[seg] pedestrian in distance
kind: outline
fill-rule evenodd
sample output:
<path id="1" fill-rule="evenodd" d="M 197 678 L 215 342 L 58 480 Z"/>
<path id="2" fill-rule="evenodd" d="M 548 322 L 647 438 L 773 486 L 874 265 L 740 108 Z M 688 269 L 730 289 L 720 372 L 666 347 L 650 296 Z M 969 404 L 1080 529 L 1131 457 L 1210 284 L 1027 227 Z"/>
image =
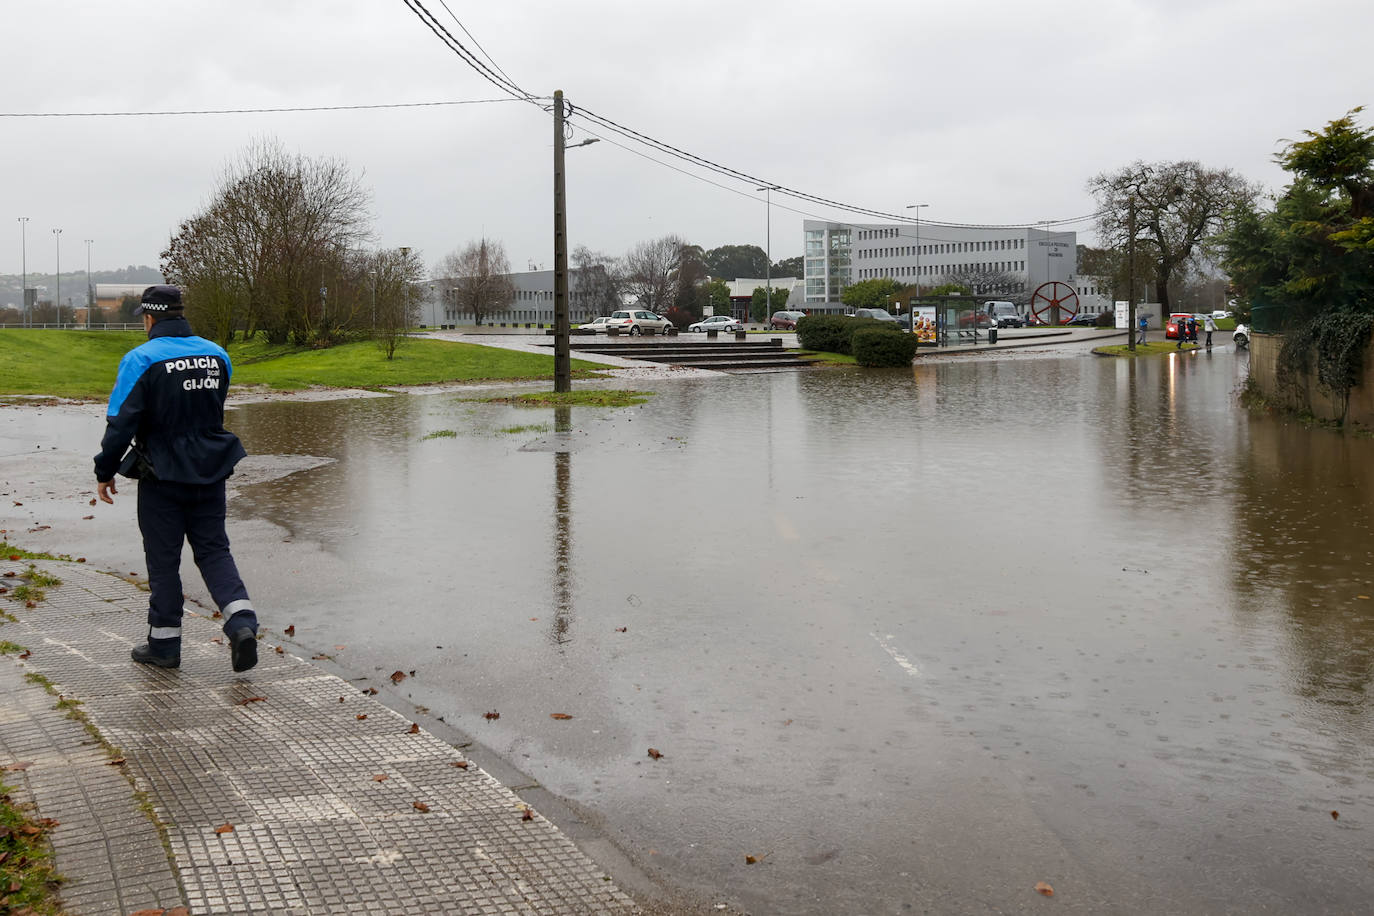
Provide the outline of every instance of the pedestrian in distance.
<path id="1" fill-rule="evenodd" d="M 223 631 L 229 643 L 233 671 L 247 671 L 257 664 L 257 616 L 234 561 L 225 527 L 226 505 L 225 481 L 246 453 L 238 438 L 223 427 L 224 406 L 232 369 L 227 353 L 219 345 L 194 335 L 185 316 L 181 294 L 176 286 L 158 285 L 146 288 L 134 315 L 141 315 L 148 340 L 122 357 L 107 410 L 105 433 L 94 461 L 99 499 L 112 505 L 117 491 L 115 473 L 138 481 L 136 504 L 150 587 L 147 642 L 130 651 L 134 662 L 166 668 L 180 667 L 183 602 L 180 565 L 183 541 L 190 543 L 198 570 L 224 618 Z"/>
<path id="2" fill-rule="evenodd" d="M 1210 315 L 1205 317 L 1204 321 L 1205 333 L 1205 346 L 1208 350 L 1212 348 L 1212 335 L 1218 329 L 1214 320 Z"/>
<path id="3" fill-rule="evenodd" d="M 1197 322 L 1195 317 L 1190 317 L 1187 321 L 1189 342 L 1196 345 L 1198 341 L 1198 331 Z"/>
<path id="4" fill-rule="evenodd" d="M 1143 314 L 1139 316 L 1138 325 L 1138 338 L 1137 343 L 1143 346 L 1146 342 L 1146 338 L 1148 325 L 1148 317 Z"/>

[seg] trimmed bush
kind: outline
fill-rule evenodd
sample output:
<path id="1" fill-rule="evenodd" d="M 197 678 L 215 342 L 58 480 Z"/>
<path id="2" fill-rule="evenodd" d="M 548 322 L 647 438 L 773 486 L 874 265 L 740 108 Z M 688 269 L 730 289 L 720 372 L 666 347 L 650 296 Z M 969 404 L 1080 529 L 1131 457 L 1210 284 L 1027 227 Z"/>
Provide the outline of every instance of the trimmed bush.
<path id="1" fill-rule="evenodd" d="M 798 341 L 802 349 L 852 355 L 851 339 L 856 332 L 865 329 L 873 329 L 901 335 L 901 330 L 896 323 L 864 318 L 853 318 L 835 315 L 804 316 L 797 324 Z"/>
<path id="2" fill-rule="evenodd" d="M 852 335 L 852 354 L 859 366 L 878 368 L 910 366 L 917 351 L 917 335 L 908 333 L 894 333 L 882 329 L 865 327 L 858 330 Z"/>

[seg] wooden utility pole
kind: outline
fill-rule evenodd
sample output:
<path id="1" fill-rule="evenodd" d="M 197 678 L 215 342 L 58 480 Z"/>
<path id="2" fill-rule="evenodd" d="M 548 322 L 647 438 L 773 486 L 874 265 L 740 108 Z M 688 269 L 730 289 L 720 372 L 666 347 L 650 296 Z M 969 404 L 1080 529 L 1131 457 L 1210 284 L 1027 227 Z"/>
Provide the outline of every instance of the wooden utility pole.
<path id="1" fill-rule="evenodd" d="M 1135 239 L 1136 234 L 1135 221 L 1135 195 L 1132 191 L 1128 204 L 1128 346 L 1130 351 L 1134 352 L 1136 348 L 1137 330 L 1137 312 L 1134 291 Z"/>
<path id="2" fill-rule="evenodd" d="M 562 90 L 554 92 L 554 360 L 554 392 L 567 392 L 571 391 L 570 346 L 570 325 L 568 295 L 568 263 L 566 214 L 564 115 L 564 102 Z"/>

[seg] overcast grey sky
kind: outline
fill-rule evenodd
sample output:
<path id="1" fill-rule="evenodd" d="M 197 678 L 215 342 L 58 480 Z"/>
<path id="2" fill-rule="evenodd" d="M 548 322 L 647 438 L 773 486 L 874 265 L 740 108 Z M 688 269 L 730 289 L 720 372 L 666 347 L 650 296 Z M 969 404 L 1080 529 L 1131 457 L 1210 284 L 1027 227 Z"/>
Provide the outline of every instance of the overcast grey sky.
<path id="1" fill-rule="evenodd" d="M 1374 7 L 1368 0 L 1059 0 L 876 0 L 851 4 L 807 0 L 679 3 L 576 0 L 474 4 L 448 0 L 449 8 L 514 82 L 539 97 L 563 89 L 569 101 L 655 138 L 772 183 L 885 212 L 924 202 L 923 219 L 1007 225 L 1092 213 L 1086 179 L 1136 160 L 1195 159 L 1279 188 L 1286 179 L 1271 160 L 1282 138 L 1294 138 L 1374 99 L 1368 59 Z M 420 248 L 429 264 L 481 234 L 504 243 L 513 266 L 551 265 L 552 118 L 531 104 L 507 103 L 395 110 L 116 118 L 0 118 L 0 273 L 20 272 L 21 216 L 26 216 L 29 270 L 52 271 L 56 254 L 51 228 L 60 227 L 64 270 L 85 266 L 85 238 L 93 239 L 94 269 L 156 263 L 171 230 L 205 203 L 223 166 L 254 137 L 277 137 L 290 152 L 344 159 L 372 190 L 376 245 Z M 5 5 L 0 112 L 70 112 L 348 105 L 499 98 L 501 94 L 443 45 L 402 0 L 128 0 L 118 3 L 44 1 Z M 642 156 L 602 142 L 568 152 L 569 240 L 616 255 L 642 240 L 674 232 L 702 246 L 765 242 L 765 204 L 753 183 L 710 177 L 728 191 L 642 157 L 668 158 L 625 142 Z M 774 194 L 771 221 L 773 259 L 800 254 L 802 218 L 862 219 Z M 438 0 L 421 0 L 465 45 L 473 46 Z M 575 115 L 573 143 L 591 136 Z"/>

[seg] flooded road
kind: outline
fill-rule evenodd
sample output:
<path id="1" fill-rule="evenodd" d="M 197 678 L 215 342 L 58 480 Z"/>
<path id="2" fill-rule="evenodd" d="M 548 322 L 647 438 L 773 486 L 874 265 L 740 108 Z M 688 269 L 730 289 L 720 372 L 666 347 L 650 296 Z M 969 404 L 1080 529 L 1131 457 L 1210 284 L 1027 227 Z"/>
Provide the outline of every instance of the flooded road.
<path id="1" fill-rule="evenodd" d="M 1120 362 L 1070 352 L 924 361 L 911 371 L 814 371 L 636 383 L 657 393 L 640 407 L 572 410 L 564 433 L 553 411 L 476 403 L 451 394 L 237 408 L 229 421 L 251 452 L 333 459 L 274 481 L 241 484 L 231 505 L 237 554 L 271 637 L 292 623 L 301 653 L 327 653 L 348 670 L 374 677 L 414 670 L 399 690 L 577 805 L 644 869 L 692 892 L 757 913 L 998 912 L 1050 905 L 1084 913 L 1364 912 L 1374 884 L 1374 698 L 1374 443 L 1250 414 L 1234 406 L 1245 358 L 1227 350 Z M 1038 880 L 1054 885 L 1052 903 L 1033 892 Z"/>

